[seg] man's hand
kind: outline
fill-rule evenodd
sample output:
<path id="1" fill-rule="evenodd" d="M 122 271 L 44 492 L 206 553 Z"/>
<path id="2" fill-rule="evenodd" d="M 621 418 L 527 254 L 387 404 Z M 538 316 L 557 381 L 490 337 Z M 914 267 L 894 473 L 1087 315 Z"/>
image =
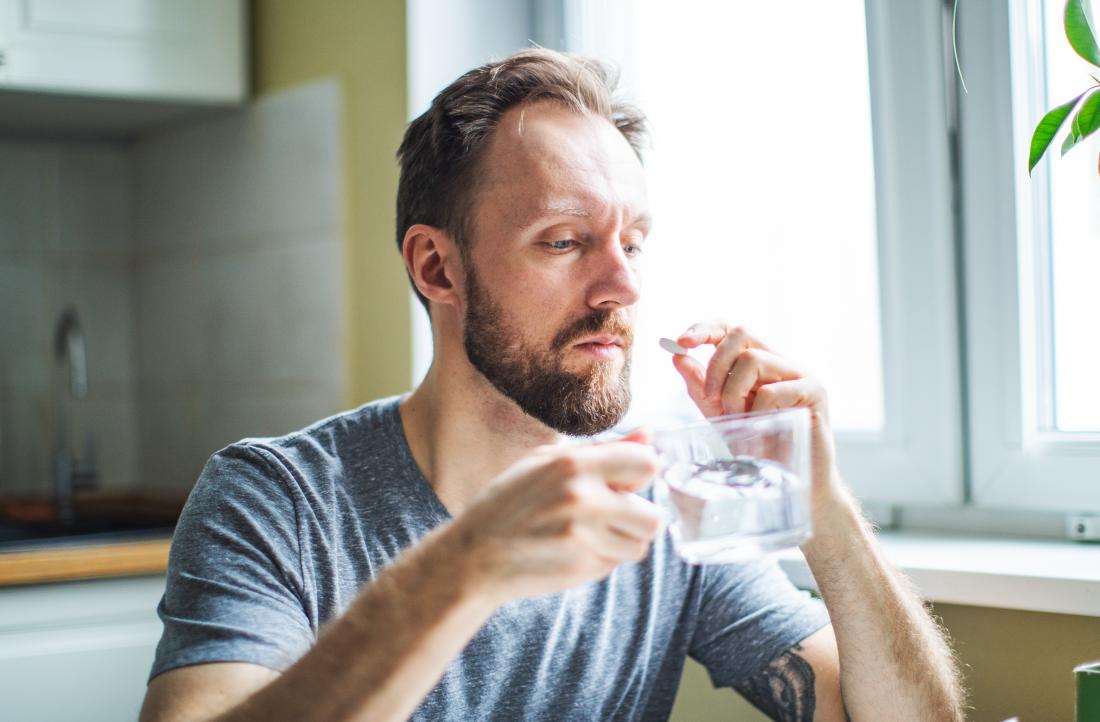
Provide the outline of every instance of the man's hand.
<path id="1" fill-rule="evenodd" d="M 705 416 L 798 407 L 808 407 L 812 416 L 814 537 L 802 547 L 830 614 L 833 629 L 818 647 L 812 667 L 816 677 L 829 676 L 828 690 L 817 684 L 818 696 L 841 697 L 850 720 L 962 720 L 963 696 L 949 646 L 908 582 L 883 557 L 874 536 L 836 470 L 834 444 L 829 426 L 826 394 L 820 383 L 741 329 L 718 323 L 702 323 L 691 326 L 676 341 L 687 350 L 711 343 L 717 348 L 706 367 L 686 355 L 674 355 L 674 365 L 686 382 L 689 395 Z M 787 657 L 780 657 L 760 674 L 761 694 L 747 686 L 743 689 L 758 706 L 781 703 L 773 694 L 773 670 L 782 667 Z M 839 719 L 840 707 L 833 704 L 833 717 Z"/>
<path id="2" fill-rule="evenodd" d="M 460 540 L 462 558 L 497 602 L 559 591 L 607 576 L 617 565 L 644 559 L 655 536 L 660 532 L 662 516 L 655 505 L 632 493 L 649 483 L 658 468 L 654 450 L 638 442 L 644 437 L 634 433 L 624 441 L 573 447 L 540 447 L 506 470 L 455 522 L 447 535 Z"/>
<path id="3" fill-rule="evenodd" d="M 742 328 L 720 323 L 698 323 L 691 326 L 675 340 L 686 350 L 709 344 L 717 348 L 706 367 L 689 355 L 673 355 L 673 364 L 686 382 L 688 394 L 703 414 L 708 417 L 746 412 L 801 407 L 810 409 L 812 421 L 812 450 L 814 477 L 813 486 L 815 497 L 840 483 L 835 468 L 834 443 L 829 425 L 827 395 L 822 385 L 805 371 L 772 351 Z"/>
<path id="4" fill-rule="evenodd" d="M 499 476 L 466 511 L 410 547 L 369 584 L 343 615 L 326 626 L 314 648 L 282 675 L 273 675 L 254 665 L 200 665 L 172 670 L 153 681 L 142 720 L 209 720 L 217 710 L 226 710 L 217 722 L 264 719 L 342 719 L 407 720 L 450 663 L 501 603 L 520 597 L 559 591 L 609 574 L 618 564 L 643 558 L 660 527 L 661 516 L 654 505 L 631 493 L 647 484 L 657 471 L 655 454 L 641 434 L 631 434 L 625 441 L 574 447 L 543 447 L 529 454 Z M 227 693 L 218 685 L 228 676 Z"/>

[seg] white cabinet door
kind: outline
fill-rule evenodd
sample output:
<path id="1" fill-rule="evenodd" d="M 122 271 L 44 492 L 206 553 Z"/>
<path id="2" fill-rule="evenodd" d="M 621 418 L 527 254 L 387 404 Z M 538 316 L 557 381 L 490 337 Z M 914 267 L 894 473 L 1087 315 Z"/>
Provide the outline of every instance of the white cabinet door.
<path id="1" fill-rule="evenodd" d="M 80 720 L 84 722 L 112 722 L 137 719 L 161 626 L 155 611 L 166 581 L 162 576 L 52 584 L 0 589 L 0 719 L 24 722 L 52 722 L 56 720 Z"/>
<path id="2" fill-rule="evenodd" d="M 7 74 L 3 81 L 7 88 L 114 97 L 180 101 L 237 102 L 246 96 L 244 0 L 0 0 L 0 45 L 5 53 Z"/>

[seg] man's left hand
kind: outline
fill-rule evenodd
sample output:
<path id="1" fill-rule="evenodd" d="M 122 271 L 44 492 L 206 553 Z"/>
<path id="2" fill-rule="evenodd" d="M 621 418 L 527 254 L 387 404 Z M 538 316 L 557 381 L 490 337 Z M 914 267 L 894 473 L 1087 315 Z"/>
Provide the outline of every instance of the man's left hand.
<path id="1" fill-rule="evenodd" d="M 828 418 L 827 396 L 824 387 L 804 370 L 777 354 L 741 327 L 731 327 L 727 324 L 702 322 L 692 325 L 675 340 L 679 345 L 688 350 L 704 345 L 715 345 L 715 351 L 706 367 L 697 360 L 687 355 L 674 355 L 672 362 L 686 383 L 689 395 L 705 417 L 746 412 L 805 407 L 810 410 L 812 419 L 812 449 L 815 496 L 840 481 L 835 469 L 835 451 Z"/>

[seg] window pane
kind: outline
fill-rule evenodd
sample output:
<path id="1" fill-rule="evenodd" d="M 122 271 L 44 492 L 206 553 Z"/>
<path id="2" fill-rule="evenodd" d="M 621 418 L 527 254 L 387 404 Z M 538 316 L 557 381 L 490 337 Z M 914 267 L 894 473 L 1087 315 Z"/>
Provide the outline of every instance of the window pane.
<path id="1" fill-rule="evenodd" d="M 812 370 L 829 389 L 834 426 L 841 431 L 876 432 L 883 427 L 883 401 L 873 168 L 864 9 L 862 2 L 728 3 L 635 0 L 631 17 L 620 16 L 610 30 L 630 38 L 603 38 L 584 50 L 605 50 L 624 66 L 625 83 L 651 119 L 655 147 L 646 160 L 656 225 L 645 253 L 645 291 L 635 353 L 635 405 L 631 418 L 650 419 L 682 414 L 691 408 L 667 355 L 655 346 L 658 336 L 675 336 L 693 321 L 717 318 L 748 327 L 773 348 Z"/>
<path id="2" fill-rule="evenodd" d="M 1050 241 L 1054 360 L 1054 427 L 1064 431 L 1100 431 L 1100 375 L 1097 371 L 1097 361 L 1100 357 L 1100 339 L 1096 319 L 1100 306 L 1100 178 L 1098 174 L 1100 135 L 1094 135 L 1060 159 L 1056 144 L 1048 152 L 1052 157 L 1046 161 L 1050 180 Z M 1044 0 L 1047 93 L 1048 107 L 1065 102 L 1093 83 L 1090 74 L 1097 72 L 1070 48 L 1064 33 L 1062 0 Z"/>

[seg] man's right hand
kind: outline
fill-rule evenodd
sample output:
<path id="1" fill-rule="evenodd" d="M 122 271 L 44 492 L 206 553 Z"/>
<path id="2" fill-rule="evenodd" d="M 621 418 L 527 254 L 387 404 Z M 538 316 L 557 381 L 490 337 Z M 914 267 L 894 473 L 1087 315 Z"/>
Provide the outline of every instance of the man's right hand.
<path id="1" fill-rule="evenodd" d="M 628 440 L 583 446 L 539 447 L 501 474 L 454 522 L 448 536 L 459 540 L 464 564 L 475 574 L 479 592 L 488 594 L 499 604 L 518 598 L 556 592 L 607 576 L 617 565 L 644 559 L 655 536 L 661 531 L 662 514 L 656 505 L 632 493 L 644 487 L 658 471 L 654 449 Z"/>
<path id="2" fill-rule="evenodd" d="M 622 441 L 579 447 L 546 447 L 535 450 L 503 473 L 457 518 L 406 550 L 366 588 L 343 615 L 329 623 L 312 650 L 281 675 L 251 663 L 198 664 L 170 670 L 151 681 L 142 714 L 142 721 L 293 719 L 407 719 L 450 663 L 499 605 L 516 598 L 558 591 L 603 577 L 621 563 L 642 559 L 660 528 L 661 516 L 655 505 L 633 494 L 653 477 L 657 468 L 654 450 L 642 444 Z M 474 574 L 455 574 L 456 567 Z"/>

